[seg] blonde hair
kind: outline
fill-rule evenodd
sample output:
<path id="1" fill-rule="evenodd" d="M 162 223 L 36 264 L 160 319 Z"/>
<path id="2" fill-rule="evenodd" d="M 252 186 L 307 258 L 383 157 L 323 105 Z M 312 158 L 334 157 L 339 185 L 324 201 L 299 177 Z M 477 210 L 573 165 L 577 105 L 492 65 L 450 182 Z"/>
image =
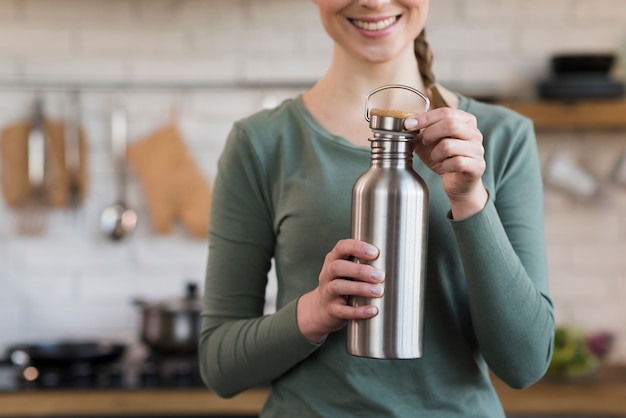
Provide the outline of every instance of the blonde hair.
<path id="1" fill-rule="evenodd" d="M 414 51 L 418 64 L 419 71 L 427 94 L 431 100 L 431 108 L 433 109 L 443 107 L 448 107 L 447 103 L 441 95 L 437 86 L 436 80 L 432 69 L 433 55 L 429 45 L 426 40 L 425 29 L 423 29 L 414 41 Z"/>

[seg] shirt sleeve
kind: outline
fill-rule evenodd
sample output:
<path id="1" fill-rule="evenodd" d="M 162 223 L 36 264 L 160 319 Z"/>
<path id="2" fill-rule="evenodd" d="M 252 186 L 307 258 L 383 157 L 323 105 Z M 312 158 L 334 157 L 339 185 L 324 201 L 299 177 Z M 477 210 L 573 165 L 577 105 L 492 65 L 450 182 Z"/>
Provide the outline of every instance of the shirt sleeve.
<path id="1" fill-rule="evenodd" d="M 496 375 L 512 387 L 521 388 L 528 386 L 543 376 L 551 360 L 554 330 L 553 308 L 549 297 L 543 211 L 543 188 L 533 126 L 529 120 L 524 119 L 516 131 L 509 134 L 513 146 L 505 147 L 506 151 L 492 151 L 491 161 L 501 167 L 494 175 L 497 179 L 491 182 L 490 199 L 482 211 L 467 219 L 452 222 L 466 277 L 473 325 L 481 352 L 489 366 Z M 486 155 L 491 152 L 488 147 Z"/>
<path id="2" fill-rule="evenodd" d="M 263 316 L 266 284 L 275 242 L 271 200 L 264 164 L 251 140 L 243 130 L 234 126 L 219 160 L 212 201 L 208 262 L 207 266 L 201 332 L 199 340 L 199 360 L 202 378 L 207 386 L 221 396 L 230 397 L 246 389 L 270 382 L 315 351 L 318 346 L 308 341 L 298 330 L 296 320 L 296 299 L 272 314 Z"/>

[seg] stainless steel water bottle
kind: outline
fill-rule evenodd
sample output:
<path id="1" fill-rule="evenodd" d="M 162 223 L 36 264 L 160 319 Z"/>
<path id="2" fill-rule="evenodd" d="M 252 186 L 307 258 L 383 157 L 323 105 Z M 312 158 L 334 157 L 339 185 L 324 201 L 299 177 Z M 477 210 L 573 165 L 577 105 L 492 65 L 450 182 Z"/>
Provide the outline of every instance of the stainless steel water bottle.
<path id="1" fill-rule="evenodd" d="M 385 272 L 384 295 L 380 298 L 350 297 L 349 303 L 353 306 L 376 305 L 379 313 L 371 319 L 349 321 L 347 332 L 347 350 L 350 354 L 363 357 L 386 359 L 401 359 L 418 358 L 422 356 L 423 325 L 423 299 L 426 265 L 428 222 L 428 190 L 426 184 L 413 168 L 413 151 L 417 133 L 406 131 L 403 126 L 404 120 L 412 111 L 370 109 L 369 103 L 371 96 L 383 90 L 395 88 L 408 90 L 424 101 L 427 111 L 430 104 L 429 99 L 419 91 L 404 85 L 387 85 L 374 90 L 367 95 L 365 117 L 372 131 L 371 144 L 371 166 L 355 183 L 352 194 L 352 238 L 372 244 L 379 249 L 379 257 L 374 261 L 354 260 L 358 263 L 368 263 Z"/>

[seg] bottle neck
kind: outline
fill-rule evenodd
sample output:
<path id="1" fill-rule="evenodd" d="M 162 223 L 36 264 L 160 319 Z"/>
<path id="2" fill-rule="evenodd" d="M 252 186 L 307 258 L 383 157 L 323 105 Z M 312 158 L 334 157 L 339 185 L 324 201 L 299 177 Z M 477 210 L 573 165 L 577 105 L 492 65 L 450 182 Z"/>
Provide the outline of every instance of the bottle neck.
<path id="1" fill-rule="evenodd" d="M 373 136 L 369 139 L 371 146 L 371 163 L 372 167 L 392 168 L 401 168 L 412 167 L 414 145 L 415 141 L 415 135 L 398 132 L 389 132 L 373 131 Z"/>

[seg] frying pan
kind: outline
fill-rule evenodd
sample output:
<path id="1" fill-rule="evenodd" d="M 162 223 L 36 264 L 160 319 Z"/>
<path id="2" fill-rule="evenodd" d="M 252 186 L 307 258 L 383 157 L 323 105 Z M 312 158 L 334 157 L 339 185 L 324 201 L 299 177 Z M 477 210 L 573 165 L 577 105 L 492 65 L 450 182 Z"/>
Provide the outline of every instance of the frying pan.
<path id="1" fill-rule="evenodd" d="M 559 75 L 586 74 L 608 74 L 610 71 L 616 59 L 615 55 L 611 53 L 590 53 L 568 54 L 555 54 L 551 59 L 551 64 L 554 74 Z"/>
<path id="2" fill-rule="evenodd" d="M 7 357 L 12 364 L 20 366 L 53 367 L 67 366 L 79 363 L 100 364 L 114 361 L 121 357 L 126 348 L 126 345 L 118 343 L 99 341 L 50 341 L 46 342 L 29 344 L 17 344 L 12 346 L 7 349 Z"/>

